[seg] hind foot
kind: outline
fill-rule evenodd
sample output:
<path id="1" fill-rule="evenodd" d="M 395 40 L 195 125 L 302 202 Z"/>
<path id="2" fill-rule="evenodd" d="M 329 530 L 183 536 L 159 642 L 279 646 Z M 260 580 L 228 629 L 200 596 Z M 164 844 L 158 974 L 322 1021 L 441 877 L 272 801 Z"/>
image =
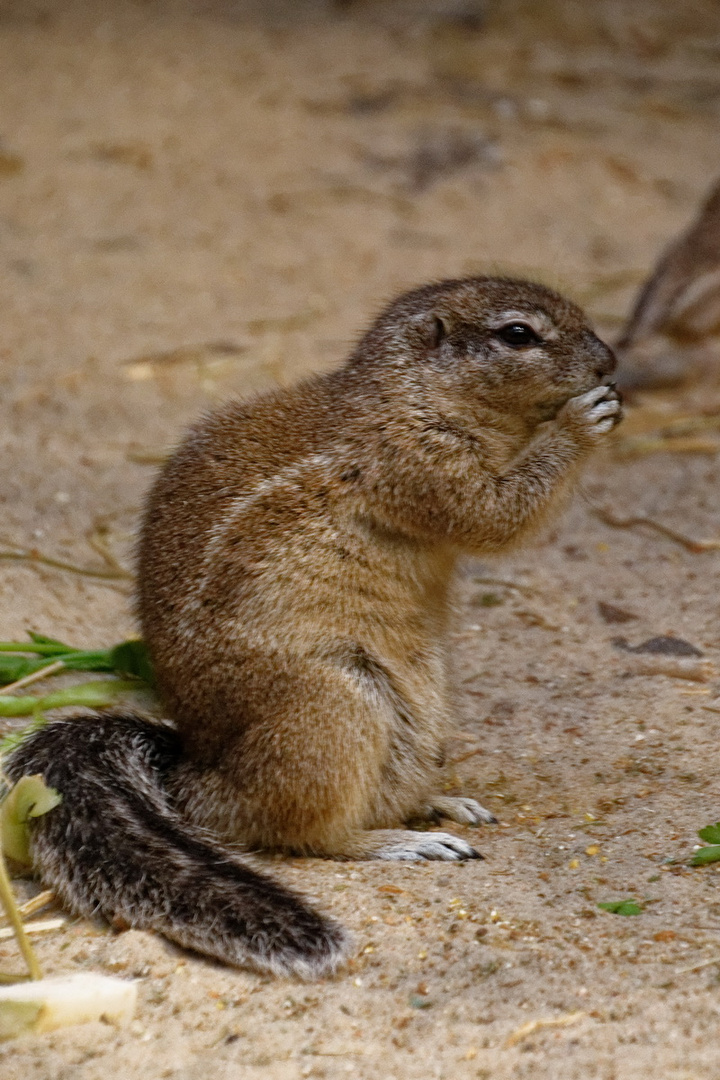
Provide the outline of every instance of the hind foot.
<path id="1" fill-rule="evenodd" d="M 483 858 L 483 856 L 464 840 L 449 833 L 441 832 L 418 832 L 397 830 L 388 833 L 388 841 L 374 851 L 371 858 L 392 861 L 406 861 L 415 862 L 431 860 L 454 861 Z"/>

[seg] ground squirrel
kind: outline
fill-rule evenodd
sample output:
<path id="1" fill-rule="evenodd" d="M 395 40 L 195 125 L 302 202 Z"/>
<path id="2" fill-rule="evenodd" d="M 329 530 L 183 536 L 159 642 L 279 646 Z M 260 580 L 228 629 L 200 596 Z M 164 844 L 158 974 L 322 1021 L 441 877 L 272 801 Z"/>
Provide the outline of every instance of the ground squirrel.
<path id="1" fill-rule="evenodd" d="M 616 361 L 577 307 L 546 287 L 516 280 L 475 278 L 440 282 L 405 293 L 384 310 L 340 369 L 246 401 L 233 401 L 199 422 L 162 470 L 147 500 L 139 550 L 139 614 L 170 725 L 118 712 L 54 722 L 28 737 L 6 763 L 11 779 L 39 771 L 65 799 L 31 826 L 35 869 L 72 910 L 158 931 L 183 945 L 230 963 L 309 977 L 330 973 L 348 950 L 343 930 L 248 865 L 242 851 L 277 850 L 352 859 L 459 860 L 478 856 L 465 840 L 441 831 L 417 832 L 397 827 L 412 819 L 444 817 L 473 825 L 492 818 L 475 800 L 438 795 L 443 743 L 450 723 L 446 667 L 450 587 L 457 556 L 502 551 L 536 528 L 556 505 L 583 460 L 620 419 L 621 405 L 610 379 Z"/>

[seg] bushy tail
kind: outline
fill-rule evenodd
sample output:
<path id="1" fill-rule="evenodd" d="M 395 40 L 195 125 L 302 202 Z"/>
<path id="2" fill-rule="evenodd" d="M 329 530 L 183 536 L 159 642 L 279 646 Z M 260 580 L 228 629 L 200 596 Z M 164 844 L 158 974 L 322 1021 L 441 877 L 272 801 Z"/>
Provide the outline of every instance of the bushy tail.
<path id="1" fill-rule="evenodd" d="M 176 943 L 229 964 L 277 974 L 314 978 L 332 973 L 343 960 L 347 946 L 346 934 L 337 924 L 313 911 L 296 895 L 245 865 L 234 853 L 213 842 L 179 816 L 165 793 L 164 778 L 176 763 L 181 750 L 175 731 L 123 712 L 115 711 L 89 718 L 85 716 L 52 722 L 30 736 L 4 762 L 4 770 L 13 782 L 27 774 L 41 773 L 48 785 L 63 794 L 62 803 L 31 823 L 31 847 L 34 866 L 43 880 L 70 910 L 87 917 L 98 914 L 136 928 L 154 929 Z"/>

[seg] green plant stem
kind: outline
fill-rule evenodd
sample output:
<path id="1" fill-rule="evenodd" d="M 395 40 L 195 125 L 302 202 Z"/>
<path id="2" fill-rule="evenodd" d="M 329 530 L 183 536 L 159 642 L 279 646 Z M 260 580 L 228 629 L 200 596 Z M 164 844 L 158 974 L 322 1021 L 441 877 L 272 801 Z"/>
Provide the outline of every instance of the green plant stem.
<path id="1" fill-rule="evenodd" d="M 80 706 L 92 708 L 103 708 L 111 704 L 123 693 L 137 690 L 139 685 L 138 681 L 117 680 L 99 680 L 69 687 L 41 697 L 29 696 L 0 696 L 0 716 L 9 717 L 30 715 L 34 712 L 69 706 Z"/>
<path id="2" fill-rule="evenodd" d="M 6 694 L 10 694 L 19 689 L 43 680 L 49 676 L 60 672 L 65 669 L 65 663 L 61 660 L 56 660 L 17 680 L 13 683 L 0 687 L 0 695 Z"/>
<path id="3" fill-rule="evenodd" d="M 0 901 L 14 932 L 19 948 L 27 966 L 31 980 L 38 980 L 42 978 L 42 973 L 36 957 L 26 933 L 19 913 L 2 852 L 0 849 Z M 18 976 L 16 981 L 22 981 L 23 976 Z"/>
<path id="4" fill-rule="evenodd" d="M 42 656 L 60 656 L 71 653 L 78 651 L 65 645 L 49 643 L 30 642 L 25 643 L 17 642 L 0 642 L 0 652 L 19 653 L 27 653 Z"/>

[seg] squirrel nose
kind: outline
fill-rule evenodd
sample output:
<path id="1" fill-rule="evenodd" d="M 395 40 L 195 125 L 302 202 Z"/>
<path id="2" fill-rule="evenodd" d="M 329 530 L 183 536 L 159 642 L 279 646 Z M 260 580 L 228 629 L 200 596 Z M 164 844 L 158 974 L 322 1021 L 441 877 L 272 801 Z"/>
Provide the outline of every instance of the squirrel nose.
<path id="1" fill-rule="evenodd" d="M 612 349 L 602 341 L 594 335 L 591 335 L 592 339 L 590 343 L 591 350 L 593 354 L 595 363 L 595 372 L 597 377 L 601 383 L 608 383 L 617 366 L 617 359 Z"/>

